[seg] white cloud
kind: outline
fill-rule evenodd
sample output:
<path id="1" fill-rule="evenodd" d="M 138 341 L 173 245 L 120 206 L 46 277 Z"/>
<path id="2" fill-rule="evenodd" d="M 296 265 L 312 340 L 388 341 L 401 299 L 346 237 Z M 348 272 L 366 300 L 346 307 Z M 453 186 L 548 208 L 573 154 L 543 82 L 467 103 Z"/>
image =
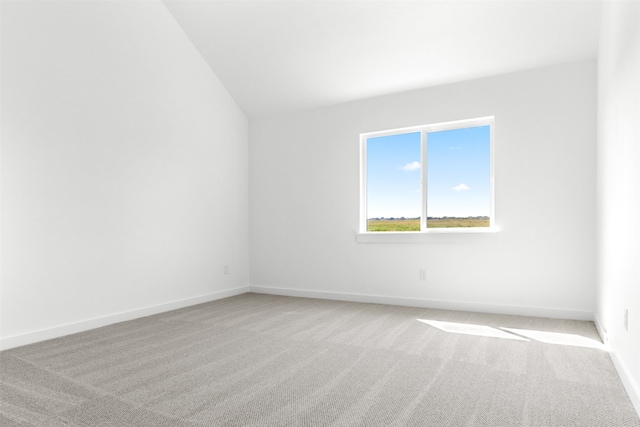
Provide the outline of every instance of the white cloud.
<path id="1" fill-rule="evenodd" d="M 458 186 L 452 187 L 453 190 L 457 192 L 469 190 L 470 188 L 466 185 L 464 183 L 460 183 Z"/>
<path id="2" fill-rule="evenodd" d="M 421 166 L 420 162 L 416 161 L 409 163 L 399 168 L 402 170 L 405 171 L 411 171 L 418 170 L 422 167 Z"/>

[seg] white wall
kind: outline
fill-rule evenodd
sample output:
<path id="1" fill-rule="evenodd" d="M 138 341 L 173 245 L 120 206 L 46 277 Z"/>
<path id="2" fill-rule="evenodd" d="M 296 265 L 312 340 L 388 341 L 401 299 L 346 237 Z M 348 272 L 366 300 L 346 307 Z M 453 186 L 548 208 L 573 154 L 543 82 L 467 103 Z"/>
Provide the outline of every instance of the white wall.
<path id="1" fill-rule="evenodd" d="M 640 2 L 604 2 L 598 69 L 598 106 L 599 110 L 598 157 L 598 295 L 597 318 L 614 351 L 614 360 L 636 407 L 640 414 L 640 226 L 638 222 L 640 218 Z M 628 331 L 624 326 L 624 311 L 628 309 Z"/>
<path id="2" fill-rule="evenodd" d="M 250 124 L 250 228 L 251 284 L 253 291 L 421 305 L 461 309 L 591 319 L 595 308 L 596 144 L 596 61 L 592 60 L 398 94 L 284 116 L 254 120 Z M 496 222 L 501 230 L 498 235 L 440 237 L 423 244 L 393 244 L 355 243 L 354 234 L 358 228 L 359 196 L 359 133 L 478 117 L 495 115 L 496 145 Z M 419 281 L 419 267 L 427 267 L 428 281 Z"/>
<path id="3" fill-rule="evenodd" d="M 2 265 L 0 334 L 4 348 L 247 290 L 248 278 L 248 121 L 161 2 L 2 2 Z M 225 263 L 230 266 L 230 275 L 222 274 Z"/>

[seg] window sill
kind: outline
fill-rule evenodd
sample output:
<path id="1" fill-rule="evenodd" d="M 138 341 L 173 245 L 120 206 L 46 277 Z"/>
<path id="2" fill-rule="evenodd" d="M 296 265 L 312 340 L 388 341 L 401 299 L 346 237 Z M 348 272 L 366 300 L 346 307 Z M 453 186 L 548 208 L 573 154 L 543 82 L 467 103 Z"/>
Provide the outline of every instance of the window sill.
<path id="1" fill-rule="evenodd" d="M 460 228 L 430 229 L 425 232 L 374 232 L 356 233 L 356 243 L 480 243 L 497 242 L 500 230 L 496 227 L 487 227 L 485 228 Z"/>

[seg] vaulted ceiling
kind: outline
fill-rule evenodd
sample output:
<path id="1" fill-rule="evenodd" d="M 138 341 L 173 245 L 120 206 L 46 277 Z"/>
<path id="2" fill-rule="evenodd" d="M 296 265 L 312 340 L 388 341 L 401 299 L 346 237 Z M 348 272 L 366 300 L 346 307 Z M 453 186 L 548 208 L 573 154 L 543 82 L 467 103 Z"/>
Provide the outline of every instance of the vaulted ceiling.
<path id="1" fill-rule="evenodd" d="M 164 0 L 165 5 L 245 113 L 250 118 L 273 115 L 420 88 L 596 57 L 601 4 L 598 0 L 517 0 L 333 1 L 270 1 Z"/>

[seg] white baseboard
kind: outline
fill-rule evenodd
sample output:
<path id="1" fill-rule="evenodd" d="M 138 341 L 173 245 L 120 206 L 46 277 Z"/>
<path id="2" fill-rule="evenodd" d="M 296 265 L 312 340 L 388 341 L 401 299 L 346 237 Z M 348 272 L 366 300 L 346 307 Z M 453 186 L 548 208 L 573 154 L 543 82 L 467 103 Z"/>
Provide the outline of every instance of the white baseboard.
<path id="1" fill-rule="evenodd" d="M 614 365 L 634 407 L 640 418 L 640 388 L 636 382 L 634 381 L 627 368 L 625 363 L 624 363 L 617 357 L 616 353 L 612 347 L 612 351 L 609 352 L 612 361 Z"/>
<path id="2" fill-rule="evenodd" d="M 85 331 L 125 321 L 131 320 L 177 309 L 233 296 L 249 292 L 249 286 L 245 286 L 231 289 L 157 305 L 109 315 L 31 332 L 7 337 L 0 338 L 0 350 L 4 350 L 76 333 Z"/>
<path id="3" fill-rule="evenodd" d="M 599 321 L 598 317 L 594 313 L 594 320 L 593 320 L 597 331 L 601 339 L 605 346 L 608 351 L 612 351 L 611 350 L 609 343 L 608 335 L 605 328 L 602 325 Z"/>
<path id="4" fill-rule="evenodd" d="M 617 355 L 615 349 L 615 345 L 610 341 L 605 328 L 601 324 L 597 316 L 595 316 L 594 322 L 603 342 L 608 348 L 610 357 L 615 368 L 639 417 L 640 417 L 640 385 L 634 381 L 626 365 Z"/>
<path id="5" fill-rule="evenodd" d="M 591 321 L 595 319 L 592 311 L 526 306 L 516 306 L 480 303 L 424 299 L 365 294 L 343 293 L 294 289 L 259 286 L 251 286 L 250 291 L 255 293 L 334 300 L 416 307 L 451 310 L 513 315 Z"/>

